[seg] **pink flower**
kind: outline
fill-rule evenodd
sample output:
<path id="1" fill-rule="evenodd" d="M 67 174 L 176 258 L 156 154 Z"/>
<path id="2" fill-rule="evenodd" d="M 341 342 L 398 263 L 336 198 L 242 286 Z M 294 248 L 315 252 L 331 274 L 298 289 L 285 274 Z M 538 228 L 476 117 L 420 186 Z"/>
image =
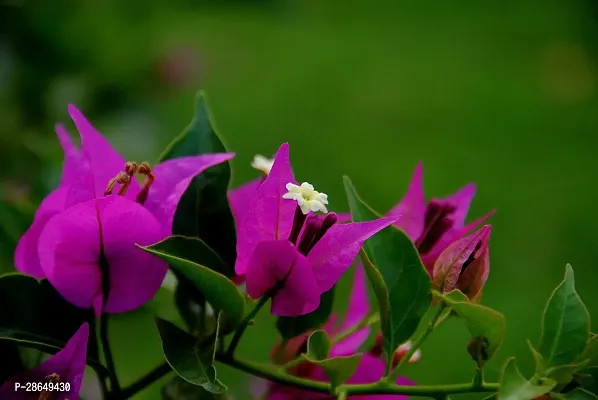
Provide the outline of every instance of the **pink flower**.
<path id="1" fill-rule="evenodd" d="M 33 223 L 20 240 L 15 253 L 15 266 L 20 272 L 48 279 L 65 299 L 81 308 L 93 307 L 96 312 L 120 313 L 135 309 L 151 299 L 159 288 L 167 270 L 166 263 L 139 249 L 135 245 L 151 245 L 171 235 L 174 215 L 179 201 L 192 179 L 207 168 L 231 159 L 234 154 L 213 154 L 169 160 L 150 168 L 146 163 L 138 164 L 125 161 L 75 107 L 70 105 L 69 112 L 81 135 L 81 152 L 75 147 L 62 126 L 57 126 L 57 133 L 65 153 L 62 179 L 58 188 L 45 198 L 35 216 Z M 137 181 L 135 175 L 141 175 L 146 179 L 142 188 Z"/>
<path id="2" fill-rule="evenodd" d="M 454 194 L 442 199 L 432 199 L 426 203 L 423 185 L 423 167 L 421 163 L 417 166 L 408 189 L 401 202 L 389 211 L 388 215 L 399 215 L 403 217 L 394 225 L 406 232 L 409 237 L 413 240 L 429 272 L 432 270 L 434 263 L 442 251 L 448 247 L 451 243 L 469 233 L 493 215 L 494 211 L 487 214 L 466 225 L 465 220 L 472 200 L 475 194 L 476 188 L 474 184 L 467 185 Z"/>
<path id="3" fill-rule="evenodd" d="M 317 191 L 307 182 L 296 186 L 290 163 L 288 144 L 283 144 L 278 151 L 269 175 L 250 198 L 244 199 L 249 203 L 238 227 L 236 271 L 238 275 L 246 275 L 246 292 L 254 299 L 265 295 L 276 287 L 280 287 L 273 297 L 272 313 L 282 316 L 294 316 L 306 314 L 315 310 L 320 302 L 320 296 L 332 288 L 337 281 L 352 263 L 365 240 L 397 220 L 396 216 L 360 223 L 338 224 L 337 214 L 327 212 L 328 199 L 326 195 Z M 320 211 L 324 215 L 315 215 Z"/>

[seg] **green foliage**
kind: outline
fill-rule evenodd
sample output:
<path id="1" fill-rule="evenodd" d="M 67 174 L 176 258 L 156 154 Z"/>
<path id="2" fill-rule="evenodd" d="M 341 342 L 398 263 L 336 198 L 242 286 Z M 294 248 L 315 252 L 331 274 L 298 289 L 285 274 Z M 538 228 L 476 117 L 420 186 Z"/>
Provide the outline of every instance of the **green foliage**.
<path id="1" fill-rule="evenodd" d="M 224 317 L 222 329 L 222 333 L 228 333 L 238 325 L 242 320 L 245 313 L 245 299 L 234 283 L 225 276 L 201 265 L 178 257 L 177 247 L 171 241 L 168 247 L 169 251 L 175 251 L 175 255 L 163 252 L 163 246 L 159 243 L 152 246 L 140 248 L 156 256 L 165 261 L 175 270 L 181 274 L 200 290 L 207 300 L 213 307 L 216 311 L 223 311 Z M 178 242 L 183 245 L 183 250 L 187 249 L 186 242 Z"/>
<path id="2" fill-rule="evenodd" d="M 157 319 L 156 323 L 162 344 L 164 355 L 168 363 L 177 374 L 183 379 L 188 382 L 201 387 L 210 392 L 216 394 L 225 392 L 228 389 L 220 382 L 216 376 L 216 370 L 214 366 L 214 358 L 218 341 L 218 323 L 214 333 L 209 339 L 202 341 L 179 328 L 170 322 L 162 319 Z"/>
<path id="3" fill-rule="evenodd" d="M 200 238 L 221 257 L 227 265 L 233 266 L 236 256 L 236 236 L 234 220 L 229 206 L 227 194 L 231 173 L 228 161 L 212 167 L 205 171 L 193 180 L 179 203 L 175 217 L 173 229 L 173 234 Z M 197 95 L 195 115 L 189 126 L 170 144 L 160 158 L 161 161 L 188 156 L 216 153 L 225 153 L 226 149 L 214 128 L 205 93 L 200 91 Z"/>
<path id="4" fill-rule="evenodd" d="M 326 332 L 318 329 L 309 336 L 307 344 L 307 353 L 302 355 L 305 360 L 319 366 L 323 369 L 330 381 L 333 390 L 350 378 L 355 372 L 363 355 L 359 353 L 348 356 L 340 356 L 328 358 L 331 347 L 331 342 Z"/>
<path id="5" fill-rule="evenodd" d="M 456 315 L 464 320 L 473 338 L 483 338 L 486 344 L 483 356 L 479 363 L 481 366 L 486 361 L 492 358 L 500 347 L 504 339 L 506 329 L 504 316 L 496 311 L 484 306 L 470 302 L 465 295 L 458 291 L 454 291 L 446 295 L 435 293 Z"/>
<path id="6" fill-rule="evenodd" d="M 504 365 L 500 381 L 500 388 L 497 396 L 498 400 L 529 400 L 547 393 L 556 386 L 556 382 L 549 379 L 540 378 L 529 381 L 522 376 L 518 369 L 514 358 L 510 358 Z"/>
<path id="7" fill-rule="evenodd" d="M 276 322 L 276 327 L 283 339 L 289 339 L 321 327 L 327 322 L 332 312 L 335 295 L 335 287 L 334 287 L 320 297 L 320 304 L 316 310 L 308 314 L 294 317 L 279 317 Z"/>
<path id="8" fill-rule="evenodd" d="M 566 365 L 575 362 L 583 352 L 590 335 L 590 321 L 588 311 L 576 291 L 573 270 L 571 265 L 567 265 L 564 279 L 556 288 L 547 302 L 542 321 L 542 337 L 539 350 L 543 357 L 546 367 Z"/>
<path id="9" fill-rule="evenodd" d="M 368 278 L 374 289 L 380 308 L 383 338 L 383 346 L 388 358 L 388 363 L 392 362 L 393 355 L 398 346 L 408 340 L 416 331 L 420 322 L 428 310 L 431 303 L 431 283 L 430 278 L 422 263 L 418 253 L 412 242 L 403 231 L 390 226 L 381 231 L 365 242 L 363 249 L 366 256 L 362 257 Z M 374 211 L 360 198 L 350 180 L 345 176 L 344 182 L 353 221 L 360 222 L 379 218 L 378 214 Z"/>
<path id="10" fill-rule="evenodd" d="M 54 353 L 62 348 L 83 323 L 87 322 L 94 327 L 94 317 L 92 311 L 78 308 L 67 302 L 54 288 L 47 280 L 38 281 L 32 277 L 14 273 L 0 276 L 0 340 L 7 340 L 15 342 L 22 346 L 34 348 L 49 353 Z M 94 334 L 90 336 L 88 343 L 88 360 L 91 365 L 99 366 L 98 349 Z M 56 323 L 58 318 L 61 323 Z"/>

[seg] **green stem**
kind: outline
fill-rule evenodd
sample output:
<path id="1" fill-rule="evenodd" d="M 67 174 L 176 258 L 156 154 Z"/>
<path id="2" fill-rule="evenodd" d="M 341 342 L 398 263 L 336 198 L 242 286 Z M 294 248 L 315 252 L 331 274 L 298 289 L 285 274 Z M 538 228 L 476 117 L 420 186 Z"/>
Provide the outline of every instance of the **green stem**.
<path id="1" fill-rule="evenodd" d="M 129 386 L 123 389 L 120 393 L 118 399 L 124 400 L 130 398 L 167 374 L 172 371 L 171 367 L 165 362 L 156 367 L 138 380 Z"/>
<path id="2" fill-rule="evenodd" d="M 474 388 L 471 383 L 461 384 L 430 386 L 407 386 L 392 384 L 382 381 L 369 384 L 359 384 L 343 385 L 337 390 L 346 392 L 347 396 L 354 395 L 377 394 L 390 394 L 436 398 L 450 394 L 494 392 L 498 390 L 498 384 L 492 384 L 484 383 L 480 388 Z M 229 354 L 217 353 L 216 360 L 221 363 L 250 374 L 280 384 L 319 393 L 332 394 L 331 384 L 319 382 L 293 376 L 285 373 L 266 364 L 262 364 L 244 360 L 230 356 Z"/>
<path id="3" fill-rule="evenodd" d="M 108 323 L 109 314 L 103 313 L 100 318 L 100 339 L 102 346 L 103 351 L 111 385 L 110 390 L 118 395 L 120 391 L 120 386 L 116 372 L 115 365 L 112 354 L 109 342 Z"/>
<path id="4" fill-rule="evenodd" d="M 475 387 L 479 387 L 483 385 L 484 378 L 483 375 L 483 369 L 478 367 L 475 374 L 473 379 L 472 384 Z"/>
<path id="5" fill-rule="evenodd" d="M 390 377 L 392 382 L 396 381 L 399 375 L 401 367 L 409 361 L 417 350 L 420 348 L 427 338 L 434 330 L 438 325 L 439 319 L 442 315 L 445 310 L 446 306 L 444 303 L 441 303 L 436 312 L 430 321 L 425 331 L 421 335 L 418 339 L 416 339 L 410 349 L 407 353 L 400 361 Z M 392 362 L 392 358 L 390 358 L 390 362 Z"/>
<path id="6" fill-rule="evenodd" d="M 361 329 L 374 324 L 380 321 L 380 316 L 379 312 L 374 312 L 355 325 L 354 325 L 338 334 L 331 340 L 331 344 L 336 344 L 340 342 L 348 337 L 352 335 Z"/>
<path id="7" fill-rule="evenodd" d="M 245 331 L 250 324 L 253 319 L 264 305 L 265 305 L 272 295 L 273 294 L 267 294 L 262 297 L 241 323 L 237 329 L 229 345 L 227 352 L 230 356 L 232 356 L 242 337 Z"/>
<path id="8" fill-rule="evenodd" d="M 366 317 L 358 323 L 341 332 L 337 335 L 332 338 L 331 343 L 333 345 L 339 343 L 343 340 L 352 335 L 361 329 L 374 324 L 380 321 L 380 316 L 378 312 L 374 312 Z M 279 367 L 284 370 L 287 370 L 299 364 L 304 361 L 301 357 L 298 357 Z"/>
<path id="9" fill-rule="evenodd" d="M 337 400 L 345 400 L 347 399 L 347 395 L 346 391 L 340 391 L 337 395 Z"/>

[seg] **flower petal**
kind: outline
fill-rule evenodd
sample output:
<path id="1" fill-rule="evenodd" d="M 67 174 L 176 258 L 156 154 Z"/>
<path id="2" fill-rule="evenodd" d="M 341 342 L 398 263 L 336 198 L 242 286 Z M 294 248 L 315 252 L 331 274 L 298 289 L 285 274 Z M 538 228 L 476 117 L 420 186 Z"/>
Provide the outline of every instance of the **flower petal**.
<path id="1" fill-rule="evenodd" d="M 422 256 L 422 261 L 428 270 L 431 271 L 440 254 L 455 241 L 469 234 L 479 226 L 484 223 L 496 213 L 492 211 L 462 227 L 454 228 L 445 233 L 434 246 L 430 252 Z"/>
<path id="2" fill-rule="evenodd" d="M 369 303 L 366 282 L 365 273 L 361 262 L 356 262 L 353 286 L 351 292 L 346 317 L 341 327 L 341 331 L 351 328 L 366 318 L 369 312 Z M 331 351 L 331 356 L 348 355 L 356 353 L 360 346 L 367 340 L 370 330 L 368 326 L 356 332 L 334 346 Z"/>
<path id="3" fill-rule="evenodd" d="M 74 181 L 75 173 L 81 162 L 81 156 L 79 150 L 72 140 L 66 128 L 61 124 L 56 124 L 55 130 L 64 153 L 64 158 L 60 186 L 71 184 Z"/>
<path id="4" fill-rule="evenodd" d="M 452 219 L 455 227 L 461 227 L 463 226 L 472 201 L 476 192 L 476 185 L 471 182 L 453 194 L 444 198 L 435 200 L 442 203 L 448 203 L 454 206 L 455 210 L 452 214 Z"/>
<path id="5" fill-rule="evenodd" d="M 102 299 L 102 276 L 100 263 L 103 257 L 109 268 L 110 288 L 109 296 L 104 306 L 106 312 L 115 313 L 133 310 L 151 299 L 159 288 L 167 270 L 167 264 L 135 247 L 135 244 L 148 245 L 158 242 L 166 236 L 157 220 L 142 206 L 121 196 L 114 195 L 76 205 L 50 219 L 40 237 L 38 248 L 41 266 L 47 278 L 63 297 L 74 305 L 83 308 L 95 307 L 97 313 Z"/>
<path id="6" fill-rule="evenodd" d="M 61 400 L 68 398 L 72 400 L 79 399 L 79 394 L 86 366 L 87 346 L 89 334 L 89 326 L 85 322 L 69 340 L 64 348 L 38 366 L 20 375 L 8 379 L 0 388 L 0 398 L 4 399 L 25 400 L 33 398 L 31 393 L 24 390 L 15 391 L 15 383 L 21 383 L 22 386 L 27 382 L 48 382 L 47 377 L 52 374 L 57 374 L 61 382 L 67 382 L 71 385 L 68 391 L 60 392 L 57 398 Z M 37 394 L 33 397 L 37 398 Z"/>
<path id="7" fill-rule="evenodd" d="M 79 132 L 81 139 L 81 155 L 88 161 L 91 170 L 95 197 L 103 197 L 108 182 L 124 169 L 126 161 L 92 125 L 78 109 L 73 105 L 68 105 L 68 111 Z M 127 193 L 127 198 L 134 198 L 138 192 L 139 188 L 138 182 L 133 178 Z"/>
<path id="8" fill-rule="evenodd" d="M 329 229 L 319 242 L 318 241 L 308 255 L 308 259 L 312 262 L 315 276 L 322 292 L 330 290 L 342 275 L 353 262 L 360 249 L 365 241 L 376 233 L 399 220 L 400 216 L 390 216 L 367 222 L 340 224 L 336 224 Z"/>
<path id="9" fill-rule="evenodd" d="M 234 153 L 217 153 L 188 157 L 183 157 L 165 161 L 155 166 L 153 172 L 155 180 L 151 187 L 146 201 L 144 205 L 163 225 L 169 235 L 172 231 L 172 225 L 177 206 L 182 196 L 188 187 L 193 178 L 212 166 L 217 165 L 234 157 Z"/>
<path id="10" fill-rule="evenodd" d="M 99 266 L 100 252 L 100 236 L 95 201 L 91 200 L 74 206 L 56 215 L 49 220 L 41 233 L 38 244 L 39 259 L 41 267 L 46 277 L 65 299 L 75 305 L 82 308 L 90 308 L 94 300 L 102 295 L 101 288 L 102 279 Z"/>
<path id="11" fill-rule="evenodd" d="M 420 161 L 416 167 L 407 191 L 400 203 L 390 210 L 388 215 L 399 215 L 403 217 L 394 225 L 406 232 L 409 237 L 414 241 L 422 234 L 424 228 L 426 209 L 425 195 L 423 185 L 423 166 Z"/>
<path id="12" fill-rule="evenodd" d="M 285 187 L 287 183 L 296 183 L 291 168 L 289 156 L 289 147 L 286 142 L 279 148 L 270 173 L 255 193 L 250 202 L 243 218 L 238 228 L 237 249 L 237 258 L 235 266 L 236 273 L 240 275 L 246 272 L 252 254 L 258 243 L 268 240 L 286 239 L 291 229 L 296 202 L 291 200 L 286 200 L 282 197 L 287 191 Z"/>
<path id="13" fill-rule="evenodd" d="M 316 309 L 319 304 L 321 294 L 316 281 L 309 261 L 289 242 L 285 240 L 278 241 L 263 241 L 257 245 L 250 261 L 246 276 L 246 286 L 248 295 L 255 299 L 263 296 L 281 282 L 284 282 L 282 287 L 274 296 L 272 302 L 272 313 L 281 316 L 292 316 L 303 315 Z"/>
<path id="14" fill-rule="evenodd" d="M 101 223 L 105 258 L 109 266 L 110 290 L 109 296 L 104 307 L 105 312 L 112 313 L 119 313 L 133 310 L 150 301 L 159 289 L 168 269 L 167 263 L 136 247 L 136 245 L 147 246 L 163 240 L 167 235 L 160 223 L 150 212 L 137 203 L 118 196 L 113 195 L 97 200 L 97 207 Z"/>
<path id="15" fill-rule="evenodd" d="M 264 179 L 265 178 L 259 178 L 242 185 L 228 192 L 228 197 L 232 212 L 237 226 L 239 225 L 246 211 L 250 204 L 251 200 Z"/>
<path id="16" fill-rule="evenodd" d="M 15 250 L 15 260 L 14 258 L 15 267 L 19 272 L 30 275 L 38 279 L 43 279 L 45 275 L 41 267 L 38 252 L 38 244 L 39 238 L 47 222 L 55 215 L 63 211 L 65 207 L 65 203 L 68 190 L 67 188 L 58 188 L 47 196 L 42 202 L 37 210 L 32 224 L 20 239 Z"/>

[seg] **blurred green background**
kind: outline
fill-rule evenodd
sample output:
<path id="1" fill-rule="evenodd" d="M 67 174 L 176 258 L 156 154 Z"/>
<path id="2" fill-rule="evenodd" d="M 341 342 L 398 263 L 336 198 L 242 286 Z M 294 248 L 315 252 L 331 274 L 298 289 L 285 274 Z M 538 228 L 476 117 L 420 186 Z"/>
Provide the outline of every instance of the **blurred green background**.
<path id="1" fill-rule="evenodd" d="M 350 175 L 363 197 L 380 211 L 386 211 L 403 196 L 416 162 L 423 160 L 427 194 L 444 197 L 471 180 L 479 185 L 470 218 L 494 209 L 490 279 L 482 302 L 507 315 L 508 337 L 498 356 L 487 368 L 487 379 L 495 380 L 504 358 L 517 354 L 522 371 L 531 372 L 531 360 L 525 339 L 539 340 L 540 317 L 545 301 L 563 275 L 565 262 L 574 265 L 579 292 L 598 321 L 598 284 L 596 186 L 598 131 L 598 6 L 595 1 L 431 2 L 307 0 L 301 1 L 117 1 L 91 2 L 2 0 L 0 8 L 0 255 L 5 270 L 10 269 L 15 242 L 30 222 L 37 203 L 58 181 L 62 156 L 52 128 L 57 121 L 69 122 L 65 105 L 74 102 L 129 160 L 151 160 L 190 121 L 196 89 L 207 90 L 218 129 L 237 156 L 233 163 L 235 186 L 258 176 L 248 165 L 255 153 L 271 155 L 283 141 L 290 141 L 295 174 L 328 194 L 333 208 L 346 211 L 341 176 Z M 173 316 L 165 291 L 153 303 L 131 315 L 120 315 L 113 326 L 118 371 L 126 385 L 160 361 L 159 342 L 151 319 L 154 312 Z M 452 383 L 471 380 L 474 368 L 465 351 L 466 328 L 451 320 L 424 345 L 422 363 L 409 368 L 409 376 L 422 383 Z M 264 360 L 277 336 L 266 316 L 244 338 L 241 352 Z M 223 379 L 243 400 L 246 377 L 224 371 Z M 158 384 L 140 395 L 138 399 L 158 399 Z M 343 308 L 345 289 L 336 306 Z"/>

